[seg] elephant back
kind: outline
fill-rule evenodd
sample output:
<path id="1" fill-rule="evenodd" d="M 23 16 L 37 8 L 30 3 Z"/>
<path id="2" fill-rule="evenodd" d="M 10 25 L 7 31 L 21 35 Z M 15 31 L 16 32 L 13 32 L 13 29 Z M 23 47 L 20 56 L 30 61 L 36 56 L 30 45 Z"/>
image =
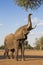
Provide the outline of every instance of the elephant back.
<path id="1" fill-rule="evenodd" d="M 13 44 L 14 36 L 13 34 L 10 34 L 6 36 L 5 39 L 4 44 L 6 47 L 6 48 L 10 49 L 14 48 L 14 42 Z"/>

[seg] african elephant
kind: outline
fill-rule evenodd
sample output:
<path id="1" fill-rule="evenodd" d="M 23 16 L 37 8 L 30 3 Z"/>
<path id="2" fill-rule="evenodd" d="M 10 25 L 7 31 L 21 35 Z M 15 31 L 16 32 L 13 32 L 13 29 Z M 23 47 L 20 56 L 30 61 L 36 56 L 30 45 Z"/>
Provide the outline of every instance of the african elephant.
<path id="1" fill-rule="evenodd" d="M 22 48 L 21 41 L 16 40 L 14 36 L 14 34 L 10 33 L 12 34 L 7 35 L 5 38 L 4 42 L 5 48 L 5 50 L 4 57 L 6 54 L 9 59 L 12 58 L 14 58 L 14 51 L 15 53 L 15 57 L 18 61 L 18 56 L 19 48 L 20 46 L 21 52 L 21 57 L 22 55 Z M 9 52 L 10 50 L 12 52 L 10 57 Z"/>
<path id="2" fill-rule="evenodd" d="M 18 50 L 19 44 L 21 44 L 20 48 L 21 48 L 22 59 L 24 56 L 24 42 L 27 38 L 27 36 L 30 32 L 31 30 L 35 28 L 36 26 L 33 28 L 32 29 L 31 17 L 29 17 L 33 14 L 29 14 L 28 17 L 28 24 L 25 25 L 16 30 L 17 31 L 13 34 L 8 34 L 10 35 L 6 36 L 4 43 L 5 47 L 5 54 L 6 52 L 8 57 L 9 57 L 8 52 L 10 49 L 12 52 L 12 56 L 14 52 L 14 48 L 15 50 L 15 57 L 19 57 L 18 56 Z M 17 58 L 17 59 L 18 59 L 19 58 Z"/>

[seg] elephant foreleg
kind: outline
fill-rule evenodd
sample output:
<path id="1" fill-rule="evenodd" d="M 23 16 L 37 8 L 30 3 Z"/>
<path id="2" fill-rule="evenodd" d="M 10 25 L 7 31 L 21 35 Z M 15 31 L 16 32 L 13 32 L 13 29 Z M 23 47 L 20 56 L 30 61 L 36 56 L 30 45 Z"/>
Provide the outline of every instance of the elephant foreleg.
<path id="1" fill-rule="evenodd" d="M 15 50 L 15 57 L 18 62 L 18 53 L 19 49 L 17 47 Z"/>
<path id="2" fill-rule="evenodd" d="M 22 50 L 21 48 L 22 59 L 24 59 L 24 42 L 22 42 Z"/>
<path id="3" fill-rule="evenodd" d="M 16 40 L 14 40 L 15 46 L 15 56 L 16 60 L 18 60 L 18 56 L 19 48 L 18 49 L 19 45 L 19 42 Z"/>

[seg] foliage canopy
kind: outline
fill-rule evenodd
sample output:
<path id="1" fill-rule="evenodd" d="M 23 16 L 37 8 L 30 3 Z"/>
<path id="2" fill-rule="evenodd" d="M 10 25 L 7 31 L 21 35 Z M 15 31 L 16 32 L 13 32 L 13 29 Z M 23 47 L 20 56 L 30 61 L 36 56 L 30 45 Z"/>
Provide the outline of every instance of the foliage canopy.
<path id="1" fill-rule="evenodd" d="M 20 6 L 25 8 L 27 11 L 28 8 L 35 9 L 39 7 L 40 7 L 41 4 L 43 4 L 43 0 L 14 0 L 15 3 Z"/>
<path id="2" fill-rule="evenodd" d="M 36 42 L 35 42 L 37 50 L 38 49 L 43 49 L 43 36 L 38 39 L 36 39 Z"/>

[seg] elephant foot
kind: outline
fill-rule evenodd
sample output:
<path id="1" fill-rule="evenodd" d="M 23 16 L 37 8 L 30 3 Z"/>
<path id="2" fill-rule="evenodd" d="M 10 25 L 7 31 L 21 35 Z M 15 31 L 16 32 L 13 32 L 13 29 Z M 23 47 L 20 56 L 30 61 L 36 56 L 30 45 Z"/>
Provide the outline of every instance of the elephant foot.
<path id="1" fill-rule="evenodd" d="M 25 61 L 25 58 L 22 59 Z"/>
<path id="2" fill-rule="evenodd" d="M 18 57 L 16 59 L 18 62 Z"/>
<path id="3" fill-rule="evenodd" d="M 24 61 L 24 59 L 21 60 Z"/>
<path id="4" fill-rule="evenodd" d="M 25 57 L 23 55 L 22 60 L 23 61 L 25 61 Z"/>
<path id="5" fill-rule="evenodd" d="M 6 53 L 4 53 L 4 56 L 6 56 Z"/>
<path id="6" fill-rule="evenodd" d="M 15 60 L 18 61 L 17 57 Z"/>
<path id="7" fill-rule="evenodd" d="M 7 58 L 10 59 L 11 59 L 9 55 Z"/>
<path id="8" fill-rule="evenodd" d="M 14 59 L 14 55 L 13 54 L 12 59 Z"/>

